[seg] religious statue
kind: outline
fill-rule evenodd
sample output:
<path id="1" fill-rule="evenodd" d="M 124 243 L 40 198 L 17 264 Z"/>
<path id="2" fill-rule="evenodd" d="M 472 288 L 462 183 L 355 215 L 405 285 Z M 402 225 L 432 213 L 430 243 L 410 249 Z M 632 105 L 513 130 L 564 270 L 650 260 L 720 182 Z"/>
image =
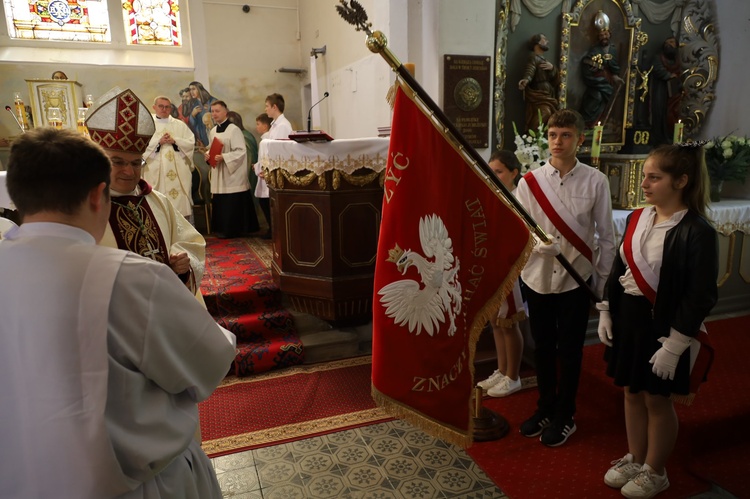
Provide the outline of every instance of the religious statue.
<path id="1" fill-rule="evenodd" d="M 549 42 L 544 34 L 537 34 L 532 36 L 528 43 L 530 51 L 522 78 L 518 84 L 519 90 L 523 91 L 526 104 L 526 130 L 538 128 L 540 119 L 545 124 L 550 116 L 558 109 L 559 105 L 557 91 L 559 84 L 559 74 L 557 68 L 544 58 L 543 54 L 549 50 Z"/>
<path id="2" fill-rule="evenodd" d="M 683 90 L 680 77 L 681 69 L 676 40 L 673 36 L 664 41 L 661 54 L 657 55 L 653 62 L 651 109 L 652 122 L 651 145 L 655 146 L 670 143 L 672 138 L 672 129 L 679 119 L 680 115 L 679 110 Z"/>
<path id="3" fill-rule="evenodd" d="M 598 122 L 605 124 L 609 117 L 615 101 L 624 85 L 623 79 L 619 76 L 620 68 L 616 50 L 614 45 L 610 44 L 611 34 L 609 27 L 609 17 L 600 10 L 595 17 L 594 24 L 598 32 L 598 44 L 594 46 L 587 52 L 582 61 L 582 76 L 586 87 L 580 110 L 587 127 L 593 126 Z"/>

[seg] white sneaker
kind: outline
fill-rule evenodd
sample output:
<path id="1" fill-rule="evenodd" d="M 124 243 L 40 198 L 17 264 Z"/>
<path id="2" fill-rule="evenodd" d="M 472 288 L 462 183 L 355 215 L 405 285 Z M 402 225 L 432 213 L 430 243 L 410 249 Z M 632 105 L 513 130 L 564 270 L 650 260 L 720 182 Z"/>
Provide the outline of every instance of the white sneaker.
<path id="1" fill-rule="evenodd" d="M 521 389 L 521 383 L 520 376 L 517 380 L 512 380 L 506 376 L 501 382 L 492 387 L 487 391 L 487 395 L 494 397 L 504 397 L 509 395 Z"/>
<path id="2" fill-rule="evenodd" d="M 605 484 L 614 488 L 621 488 L 641 471 L 642 465 L 637 463 L 634 463 L 632 454 L 628 453 L 623 457 L 610 463 L 614 466 L 609 468 L 604 477 Z"/>
<path id="3" fill-rule="evenodd" d="M 658 475 L 648 464 L 644 464 L 640 472 L 623 486 L 621 490 L 622 495 L 628 498 L 648 499 L 655 496 L 669 487 L 669 481 L 665 470 L 663 475 Z"/>
<path id="4" fill-rule="evenodd" d="M 488 378 L 484 380 L 477 383 L 477 384 L 482 390 L 486 392 L 490 388 L 496 385 L 501 382 L 505 379 L 505 375 L 498 370 L 495 370 Z"/>

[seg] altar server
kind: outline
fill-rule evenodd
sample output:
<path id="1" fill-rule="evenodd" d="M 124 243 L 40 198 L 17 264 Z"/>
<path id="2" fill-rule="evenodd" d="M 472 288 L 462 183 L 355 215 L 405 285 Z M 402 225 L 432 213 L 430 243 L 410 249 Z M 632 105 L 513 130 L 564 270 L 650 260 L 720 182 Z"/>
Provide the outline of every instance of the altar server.
<path id="1" fill-rule="evenodd" d="M 112 207 L 109 224 L 100 244 L 131 251 L 169 266 L 202 303 L 199 286 L 205 269 L 205 239 L 175 208 L 165 195 L 154 190 L 141 176 L 145 162 L 142 157 L 155 131 L 154 121 L 147 108 L 130 89 L 122 90 L 115 88 L 103 96 L 89 111 L 86 121 L 92 140 L 104 148 L 112 162 L 110 193 L 112 197 Z"/>
<path id="2" fill-rule="evenodd" d="M 641 186 L 650 207 L 636 210 L 629 216 L 626 231 L 607 284 L 608 299 L 597 306 L 600 311 L 599 337 L 607 346 L 607 374 L 614 378 L 615 385 L 623 387 L 628 453 L 613 464 L 604 477 L 604 482 L 630 498 L 650 498 L 670 487 L 665 465 L 676 443 L 679 423 L 672 401 L 690 403 L 711 362 L 712 352 L 703 322 L 717 301 L 718 256 L 716 231 L 706 217 L 709 181 L 701 147 L 695 144 L 662 146 L 653 151 L 645 161 Z"/>
<path id="3" fill-rule="evenodd" d="M 603 173 L 578 161 L 575 153 L 584 140 L 582 116 L 576 111 L 564 109 L 554 113 L 548 122 L 548 136 L 551 158 L 539 168 L 524 175 L 515 192 L 517 199 L 553 240 L 552 244 L 537 243 L 522 273 L 522 279 L 527 288 L 526 298 L 529 310 L 530 329 L 535 343 L 535 356 L 539 396 L 536 412 L 523 423 L 520 432 L 527 437 L 539 436 L 542 444 L 552 447 L 562 445 L 577 429 L 574 419 L 584 343 L 589 316 L 590 302 L 589 295 L 554 257 L 561 252 L 583 279 L 589 279 L 600 297 L 614 258 L 614 231 L 608 178 Z"/>
<path id="4" fill-rule="evenodd" d="M 153 189 L 165 195 L 174 206 L 190 223 L 194 223 L 192 204 L 192 173 L 195 168 L 193 161 L 193 155 L 195 138 L 193 133 L 184 122 L 171 116 L 172 103 L 167 96 L 159 96 L 154 99 L 153 109 L 154 113 L 155 131 L 143 155 L 146 162 L 143 171 L 143 177 Z"/>
<path id="5" fill-rule="evenodd" d="M 212 230 L 219 238 L 231 238 L 249 235 L 258 231 L 259 227 L 252 197 L 251 186 L 247 171 L 247 152 L 244 135 L 240 129 L 228 119 L 228 107 L 224 101 L 218 100 L 211 104 L 211 117 L 217 125 L 209 131 L 210 148 L 205 154 L 206 161 L 211 165 L 210 182 L 212 197 Z"/>
<path id="6" fill-rule="evenodd" d="M 234 356 L 233 335 L 225 335 L 168 267 L 128 252 L 96 245 L 108 225 L 110 206 L 110 163 L 106 153 L 96 144 L 71 131 L 43 127 L 19 136 L 12 146 L 8 168 L 8 190 L 22 217 L 22 226 L 12 229 L 0 243 L 0 314 L 3 340 L 0 362 L 0 498 L 34 498 L 51 497 L 67 499 L 142 498 L 219 499 L 222 495 L 211 463 L 193 437 L 198 425 L 198 403 L 209 396 L 224 376 Z"/>

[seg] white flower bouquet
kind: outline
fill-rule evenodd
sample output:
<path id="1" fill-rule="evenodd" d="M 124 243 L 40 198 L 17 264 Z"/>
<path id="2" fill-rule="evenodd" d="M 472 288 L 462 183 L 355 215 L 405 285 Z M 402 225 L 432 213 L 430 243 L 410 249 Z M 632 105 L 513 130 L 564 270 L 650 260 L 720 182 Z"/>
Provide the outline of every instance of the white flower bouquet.
<path id="1" fill-rule="evenodd" d="M 727 181 L 739 181 L 744 183 L 745 178 L 750 170 L 750 141 L 745 137 L 741 137 L 734 135 L 728 135 L 724 137 L 717 137 L 707 142 L 704 146 L 706 163 L 712 182 Z"/>
<path id="2" fill-rule="evenodd" d="M 513 126 L 515 137 L 514 142 L 516 146 L 515 154 L 522 166 L 521 174 L 540 167 L 542 163 L 550 157 L 547 135 L 547 127 L 541 120 L 540 115 L 539 125 L 536 130 L 530 130 L 525 134 L 519 134 L 515 122 Z"/>

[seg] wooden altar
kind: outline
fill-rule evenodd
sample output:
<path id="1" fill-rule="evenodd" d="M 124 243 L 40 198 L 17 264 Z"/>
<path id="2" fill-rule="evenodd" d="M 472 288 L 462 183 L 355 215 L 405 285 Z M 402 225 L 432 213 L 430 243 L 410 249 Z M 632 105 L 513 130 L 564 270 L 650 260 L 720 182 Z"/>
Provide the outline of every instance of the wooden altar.
<path id="1" fill-rule="evenodd" d="M 371 320 L 374 270 L 381 216 L 384 177 L 389 138 L 368 138 L 299 143 L 287 140 L 263 140 L 260 145 L 259 158 L 269 184 L 273 238 L 272 276 L 295 310 L 319 317 L 338 325 L 361 325 Z"/>

